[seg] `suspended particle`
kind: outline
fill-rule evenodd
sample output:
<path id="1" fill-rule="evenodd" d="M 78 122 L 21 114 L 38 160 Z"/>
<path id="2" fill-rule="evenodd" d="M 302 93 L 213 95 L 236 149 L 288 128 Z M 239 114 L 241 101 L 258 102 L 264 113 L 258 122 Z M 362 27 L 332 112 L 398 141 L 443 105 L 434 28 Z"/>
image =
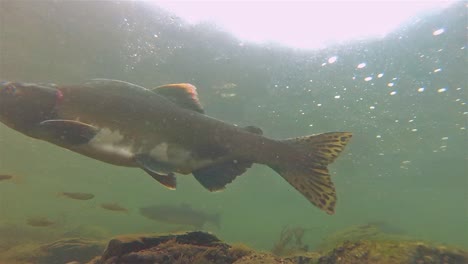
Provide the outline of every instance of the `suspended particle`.
<path id="1" fill-rule="evenodd" d="M 437 90 L 438 93 L 442 93 L 447 91 L 447 88 L 441 88 Z"/>
<path id="2" fill-rule="evenodd" d="M 432 32 L 434 33 L 431 33 L 435 36 L 437 36 L 443 34 L 445 30 L 443 28 L 439 28 L 441 29 L 438 29 Z"/>
<path id="3" fill-rule="evenodd" d="M 328 63 L 331 64 L 337 61 L 337 56 L 333 56 L 334 57 L 330 57 L 328 60 Z"/>

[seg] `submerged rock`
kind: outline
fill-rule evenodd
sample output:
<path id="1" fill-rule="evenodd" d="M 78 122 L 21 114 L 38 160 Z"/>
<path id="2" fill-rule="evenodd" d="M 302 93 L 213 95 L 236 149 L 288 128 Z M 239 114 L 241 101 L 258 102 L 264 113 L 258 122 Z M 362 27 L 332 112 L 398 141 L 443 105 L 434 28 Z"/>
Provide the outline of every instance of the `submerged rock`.
<path id="1" fill-rule="evenodd" d="M 170 264 L 174 263 L 183 264 L 330 264 L 338 263 L 345 264 L 436 264 L 461 264 L 468 263 L 468 252 L 463 250 L 411 240 L 400 240 L 393 236 L 386 237 L 376 234 L 374 229 L 365 228 L 365 232 L 348 230 L 340 233 L 345 237 L 331 236 L 339 242 L 332 247 L 314 252 L 307 251 L 295 252 L 293 256 L 277 256 L 264 252 L 258 252 L 242 245 L 230 245 L 223 242 L 213 235 L 205 232 L 192 232 L 176 234 L 154 235 L 129 235 L 116 237 L 109 242 L 104 251 L 102 243 L 93 240 L 73 239 L 65 239 L 41 246 L 27 249 L 25 244 L 22 251 L 16 251 L 16 258 L 10 258 L 8 263 L 35 263 L 39 264 L 72 263 L 104 264 L 143 264 L 147 263 Z M 342 241 L 343 238 L 357 238 L 349 234 L 359 234 L 360 239 Z"/>
<path id="2" fill-rule="evenodd" d="M 411 264 L 461 264 L 468 263 L 468 252 L 458 249 L 452 249 L 442 246 L 432 246 L 421 242 L 409 241 L 371 241 L 357 241 L 353 242 L 349 241 L 345 242 L 326 254 L 319 258 L 318 261 L 312 263 L 325 264 L 332 264 L 336 263 L 347 264 L 356 264 L 360 263 L 377 264 L 402 264 L 406 263 Z"/>
<path id="3" fill-rule="evenodd" d="M 380 235 L 378 240 L 365 240 L 341 242 L 333 248 L 319 252 L 303 252 L 287 257 L 281 257 L 266 253 L 257 252 L 244 246 L 231 246 L 221 241 L 214 235 L 202 232 L 190 232 L 182 234 L 154 235 L 139 235 L 123 236 L 112 239 L 101 257 L 95 259 L 89 264 L 102 264 L 119 263 L 123 264 L 148 263 L 168 264 L 175 263 L 186 264 L 277 264 L 331 264 L 335 263 L 350 264 L 372 263 L 379 264 L 429 264 L 433 263 L 454 264 L 468 263 L 468 252 L 461 250 L 427 244 L 421 242 L 401 240 L 392 240 L 384 241 Z M 345 237 L 349 238 L 349 232 L 344 232 Z"/>
<path id="4" fill-rule="evenodd" d="M 122 236 L 112 239 L 101 257 L 89 263 L 97 264 L 124 263 L 148 263 L 169 264 L 173 263 L 216 264 L 233 263 L 242 257 L 251 253 L 251 251 L 243 248 L 236 248 L 222 242 L 215 236 L 204 232 L 190 232 L 183 234 L 156 235 L 152 236 L 135 235 Z"/>
<path id="5" fill-rule="evenodd" d="M 336 232 L 329 235 L 322 241 L 318 247 L 319 250 L 324 251 L 330 250 L 335 248 L 336 246 L 348 241 L 360 241 L 364 240 L 379 241 L 400 241 L 415 240 L 410 237 L 406 236 L 403 232 L 390 232 L 397 229 L 390 226 L 376 222 L 363 225 L 352 226 Z"/>
<path id="6" fill-rule="evenodd" d="M 314 262 L 310 263 L 325 264 L 339 263 L 346 264 L 362 263 L 377 264 L 430 264 L 434 263 L 447 264 L 459 264 L 468 263 L 468 252 L 460 249 L 438 245 L 433 243 L 417 241 L 406 235 L 403 231 L 385 223 L 379 222 L 374 222 L 364 225 L 354 226 L 337 232 L 324 239 L 319 248 L 321 256 Z"/>

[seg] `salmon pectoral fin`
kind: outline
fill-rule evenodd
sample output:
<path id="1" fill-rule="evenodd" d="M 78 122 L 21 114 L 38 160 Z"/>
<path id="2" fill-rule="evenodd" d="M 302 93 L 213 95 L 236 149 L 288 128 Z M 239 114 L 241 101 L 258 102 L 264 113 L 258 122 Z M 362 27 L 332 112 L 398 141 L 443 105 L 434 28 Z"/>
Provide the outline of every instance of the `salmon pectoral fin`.
<path id="1" fill-rule="evenodd" d="M 73 145 L 79 145 L 88 143 L 94 136 L 98 133 L 99 129 L 91 125 L 77 121 L 73 120 L 45 120 L 38 125 L 38 131 L 43 139 L 46 139 L 60 144 Z"/>
<path id="2" fill-rule="evenodd" d="M 200 184 L 210 191 L 219 191 L 225 188 L 226 185 L 230 183 L 238 176 L 244 173 L 246 170 L 252 166 L 252 162 L 233 159 L 212 165 L 193 171 L 192 173 L 197 180 L 198 180 Z"/>
<path id="3" fill-rule="evenodd" d="M 298 157 L 298 163 L 270 166 L 276 171 L 289 183 L 312 203 L 329 214 L 335 214 L 336 194 L 334 185 L 331 180 L 327 167 L 327 165 L 333 162 L 342 151 L 353 135 L 348 132 L 331 132 L 322 134 L 303 137 L 284 140 L 283 142 L 293 146 L 304 156 Z"/>

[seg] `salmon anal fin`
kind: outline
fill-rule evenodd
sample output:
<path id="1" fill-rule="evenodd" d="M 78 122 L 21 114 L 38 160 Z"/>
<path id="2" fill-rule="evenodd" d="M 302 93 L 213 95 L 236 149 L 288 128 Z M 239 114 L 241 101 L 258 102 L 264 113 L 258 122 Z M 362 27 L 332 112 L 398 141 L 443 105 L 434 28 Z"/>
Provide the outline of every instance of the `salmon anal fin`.
<path id="1" fill-rule="evenodd" d="M 232 182 L 236 177 L 242 174 L 249 168 L 252 166 L 252 162 L 236 160 L 230 160 L 225 162 L 217 164 L 212 165 L 192 172 L 195 178 L 207 189 L 211 191 L 218 191 L 224 189 L 227 184 Z"/>
<path id="2" fill-rule="evenodd" d="M 57 142 L 61 144 L 76 145 L 86 144 L 98 133 L 99 129 L 91 125 L 77 121 L 73 120 L 45 120 L 40 123 L 38 127 L 39 132 L 44 135 L 44 137 L 49 139 L 54 142 Z"/>
<path id="3" fill-rule="evenodd" d="M 174 190 L 176 189 L 176 179 L 173 173 L 168 173 L 170 174 L 166 175 L 159 174 L 143 168 L 144 171 L 149 174 L 152 178 L 156 180 L 163 185 L 169 189 Z"/>
<path id="4" fill-rule="evenodd" d="M 170 172 L 166 174 L 161 173 L 160 171 L 166 171 L 168 168 L 168 166 L 153 159 L 147 154 L 136 154 L 134 158 L 135 160 L 145 172 L 146 172 L 153 178 L 162 184 L 166 187 L 170 189 L 176 189 L 176 179 L 174 173 Z"/>
<path id="5" fill-rule="evenodd" d="M 150 89 L 154 92 L 162 96 L 181 107 L 198 112 L 203 114 L 204 110 L 199 101 L 197 92 L 196 91 L 196 87 L 191 84 L 185 83 L 181 83 L 177 84 L 169 84 Z"/>

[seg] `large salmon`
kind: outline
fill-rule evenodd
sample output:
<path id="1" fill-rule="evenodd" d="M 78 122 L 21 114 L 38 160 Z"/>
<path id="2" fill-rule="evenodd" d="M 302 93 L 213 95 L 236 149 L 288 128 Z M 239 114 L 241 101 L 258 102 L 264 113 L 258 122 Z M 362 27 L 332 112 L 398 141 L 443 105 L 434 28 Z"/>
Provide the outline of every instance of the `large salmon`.
<path id="1" fill-rule="evenodd" d="M 206 188 L 211 191 L 221 190 L 255 163 L 264 164 L 272 168 L 316 206 L 330 214 L 334 213 L 336 194 L 327 167 L 341 152 L 352 136 L 350 132 L 333 132 L 283 140 L 273 140 L 262 135 L 262 131 L 255 126 L 238 127 L 207 116 L 199 102 L 195 86 L 188 84 L 172 84 L 150 89 L 122 81 L 101 79 L 95 79 L 79 85 L 64 85 L 4 82 L 0 82 L 0 121 L 11 128 L 31 137 L 44 140 L 92 158 L 116 165 L 141 168 L 166 187 L 173 189 L 177 186 L 174 173 L 191 174 Z"/>

